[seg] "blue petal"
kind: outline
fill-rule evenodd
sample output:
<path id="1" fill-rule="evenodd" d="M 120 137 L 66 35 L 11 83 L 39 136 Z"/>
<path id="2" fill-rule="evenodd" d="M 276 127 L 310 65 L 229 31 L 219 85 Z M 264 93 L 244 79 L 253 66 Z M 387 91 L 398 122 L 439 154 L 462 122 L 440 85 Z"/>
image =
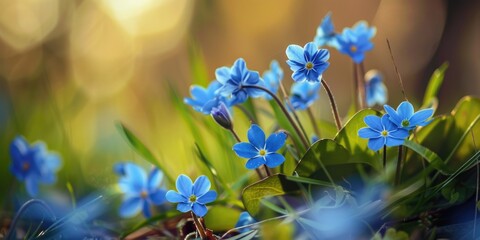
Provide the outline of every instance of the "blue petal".
<path id="1" fill-rule="evenodd" d="M 150 208 L 150 207 L 147 201 L 144 200 L 143 203 L 143 213 L 146 218 L 150 218 L 151 217 Z"/>
<path id="2" fill-rule="evenodd" d="M 369 139 L 368 144 L 368 146 L 371 150 L 376 151 L 377 151 L 382 148 L 385 144 L 385 139 L 384 137 L 381 137 L 377 138 L 373 138 Z"/>
<path id="3" fill-rule="evenodd" d="M 147 179 L 146 173 L 145 172 L 142 168 L 135 164 L 131 163 L 125 163 L 124 168 L 125 172 L 125 176 L 119 179 L 119 185 L 121 189 L 124 193 L 137 193 L 143 190 L 144 187 L 146 187 Z"/>
<path id="4" fill-rule="evenodd" d="M 243 80 L 245 76 L 248 71 L 244 59 L 240 58 L 234 62 L 234 64 L 231 69 L 231 75 L 232 79 L 234 79 L 240 82 L 241 81 Z"/>
<path id="5" fill-rule="evenodd" d="M 233 149 L 238 156 L 244 158 L 251 158 L 257 156 L 259 151 L 256 147 L 251 144 L 246 142 L 239 142 L 241 143 L 236 143 L 233 147 Z"/>
<path id="6" fill-rule="evenodd" d="M 212 190 L 211 190 L 202 195 L 197 198 L 197 202 L 201 204 L 206 204 L 212 202 L 217 198 L 217 194 L 216 191 Z"/>
<path id="7" fill-rule="evenodd" d="M 207 212 L 207 207 L 204 205 L 198 203 L 194 203 L 192 207 L 192 209 L 195 214 L 196 215 L 200 217 L 206 216 L 205 215 Z"/>
<path id="8" fill-rule="evenodd" d="M 12 142 L 10 145 L 10 152 L 12 159 L 14 162 L 18 162 L 22 160 L 23 156 L 28 152 L 28 148 L 29 146 L 25 139 L 23 137 L 19 136 L 17 136 Z"/>
<path id="9" fill-rule="evenodd" d="M 378 131 L 380 132 L 384 130 L 381 122 L 381 118 L 377 116 L 373 115 L 369 115 L 364 118 L 364 121 L 367 125 L 368 126 L 374 130 Z"/>
<path id="10" fill-rule="evenodd" d="M 304 53 L 303 47 L 296 45 L 291 44 L 293 45 L 289 45 L 286 50 L 286 54 L 288 58 L 288 59 L 301 63 L 305 64 Z"/>
<path id="11" fill-rule="evenodd" d="M 184 213 L 189 211 L 192 210 L 192 207 L 190 203 L 178 203 L 177 208 L 178 211 L 183 212 L 184 212 Z"/>
<path id="12" fill-rule="evenodd" d="M 387 137 L 386 140 L 386 145 L 390 147 L 394 146 L 398 146 L 403 144 L 405 139 L 402 138 L 402 139 L 390 137 Z"/>
<path id="13" fill-rule="evenodd" d="M 358 132 L 358 136 L 362 138 L 376 138 L 381 137 L 381 133 L 370 128 L 361 128 Z"/>
<path id="14" fill-rule="evenodd" d="M 408 137 L 410 135 L 408 130 L 401 128 L 398 129 L 398 130 L 390 132 L 389 135 L 395 138 L 404 139 Z"/>
<path id="15" fill-rule="evenodd" d="M 34 177 L 36 176 L 30 174 L 30 175 L 27 176 L 25 180 L 25 184 L 27 192 L 31 197 L 34 197 L 38 195 L 38 182 L 37 177 Z"/>
<path id="16" fill-rule="evenodd" d="M 192 85 L 190 88 L 190 92 L 191 96 L 195 99 L 200 100 L 208 99 L 209 97 L 209 96 L 205 88 L 202 87 L 197 85 Z"/>
<path id="17" fill-rule="evenodd" d="M 305 72 L 304 70 L 298 70 L 300 71 L 296 71 L 292 73 L 292 79 L 297 82 L 299 82 L 304 81 L 306 77 Z"/>
<path id="18" fill-rule="evenodd" d="M 252 158 L 247 161 L 246 166 L 247 169 L 255 169 L 266 163 L 264 157 L 254 157 L 256 158 Z"/>
<path id="19" fill-rule="evenodd" d="M 407 101 L 404 101 L 398 106 L 397 111 L 399 116 L 402 120 L 406 119 L 409 120 L 412 116 L 414 112 L 414 109 L 412 104 Z"/>
<path id="20" fill-rule="evenodd" d="M 250 143 L 254 146 L 259 149 L 263 149 L 265 145 L 265 134 L 261 128 L 257 125 L 253 123 L 247 133 L 247 136 Z"/>
<path id="21" fill-rule="evenodd" d="M 424 122 L 433 115 L 434 110 L 431 108 L 427 109 L 424 109 L 417 112 L 410 118 L 410 124 L 413 126 L 419 125 Z"/>
<path id="22" fill-rule="evenodd" d="M 124 200 L 124 201 L 120 207 L 119 212 L 120 216 L 125 217 L 131 217 L 135 215 L 141 210 L 142 206 L 142 199 L 139 197 L 131 197 L 133 198 L 128 198 Z"/>
<path id="23" fill-rule="evenodd" d="M 396 111 L 391 107 L 388 105 L 384 105 L 384 108 L 386 112 L 389 116 L 391 121 L 395 123 L 397 126 L 401 126 L 401 123 L 404 119 L 400 117 Z"/>
<path id="24" fill-rule="evenodd" d="M 308 42 L 304 47 L 304 53 L 306 57 L 305 59 L 308 61 L 312 61 L 312 62 L 316 59 L 313 59 L 313 57 L 317 52 L 318 48 L 316 44 L 312 42 Z"/>
<path id="25" fill-rule="evenodd" d="M 188 202 L 188 198 L 186 198 L 190 196 L 191 195 L 185 196 L 175 191 L 171 190 L 170 190 L 166 193 L 165 197 L 167 200 L 168 201 L 173 203 L 184 202 Z"/>
<path id="26" fill-rule="evenodd" d="M 266 143 L 265 148 L 267 152 L 275 152 L 281 148 L 285 143 L 287 136 L 288 135 L 283 132 L 278 132 L 280 133 L 274 133 L 270 135 L 266 141 Z"/>
<path id="27" fill-rule="evenodd" d="M 227 67 L 220 67 L 222 68 L 217 68 L 215 72 L 216 78 L 216 80 L 222 84 L 226 84 L 227 81 L 231 78 L 230 73 L 230 69 Z"/>
<path id="28" fill-rule="evenodd" d="M 149 198 L 155 205 L 159 205 L 165 202 L 166 198 L 166 191 L 162 189 L 159 189 L 155 191 L 149 193 Z"/>
<path id="29" fill-rule="evenodd" d="M 266 164 L 269 168 L 273 168 L 278 166 L 282 164 L 285 160 L 285 158 L 283 155 L 276 153 L 271 153 L 273 154 L 269 154 L 265 157 L 266 163 Z"/>
<path id="30" fill-rule="evenodd" d="M 163 172 L 158 169 L 159 168 L 154 168 L 150 173 L 150 175 L 148 179 L 148 190 L 151 191 L 157 188 L 160 184 L 163 178 Z"/>
<path id="31" fill-rule="evenodd" d="M 210 188 L 211 187 L 211 183 L 209 179 L 205 176 L 203 175 L 196 179 L 193 185 L 193 194 L 197 196 L 201 196 L 207 192 Z"/>
<path id="32" fill-rule="evenodd" d="M 179 193 L 186 197 L 188 197 L 193 194 L 192 193 L 193 188 L 193 184 L 190 178 L 187 176 L 183 174 L 182 174 L 178 176 L 176 183 L 176 187 Z"/>
<path id="33" fill-rule="evenodd" d="M 381 120 L 383 127 L 384 125 L 385 130 L 390 131 L 388 132 L 395 130 L 399 128 L 397 125 L 390 120 L 389 114 L 386 114 L 382 116 Z"/>

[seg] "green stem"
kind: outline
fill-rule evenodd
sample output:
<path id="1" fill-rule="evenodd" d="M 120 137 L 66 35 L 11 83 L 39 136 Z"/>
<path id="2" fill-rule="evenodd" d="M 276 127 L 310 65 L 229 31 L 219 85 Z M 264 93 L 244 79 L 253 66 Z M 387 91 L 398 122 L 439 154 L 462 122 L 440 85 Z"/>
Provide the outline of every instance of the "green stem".
<path id="1" fill-rule="evenodd" d="M 398 148 L 398 154 L 396 170 L 395 179 L 395 185 L 399 185 L 400 184 L 401 176 L 401 167 L 403 155 L 403 147 L 401 144 Z"/>
<path id="2" fill-rule="evenodd" d="M 201 223 L 200 222 L 198 218 L 193 212 L 192 210 L 191 213 L 191 214 L 193 218 L 195 226 L 201 237 L 201 239 L 207 239 L 207 238 L 206 234 L 205 229 Z"/>
<path id="3" fill-rule="evenodd" d="M 359 65 L 358 63 L 359 71 L 359 87 L 360 105 L 361 109 L 364 109 L 366 105 L 366 101 L 365 78 L 365 68 L 363 63 L 362 61 Z"/>
<path id="4" fill-rule="evenodd" d="M 329 98 L 331 107 L 332 109 L 333 116 L 338 130 L 340 130 L 342 127 L 341 121 L 335 101 L 334 97 L 328 85 L 324 79 L 322 78 L 321 82 Z"/>
<path id="5" fill-rule="evenodd" d="M 383 169 L 386 170 L 386 164 L 387 152 L 387 148 L 385 144 L 383 147 Z"/>
<path id="6" fill-rule="evenodd" d="M 261 86 L 251 85 L 244 85 L 243 88 L 252 88 L 261 90 L 265 92 L 271 96 L 276 102 L 287 118 L 291 125 L 294 129 L 304 145 L 305 149 L 308 149 L 309 145 L 308 141 L 307 141 L 297 125 L 290 115 L 285 107 L 277 96 L 269 90 Z"/>
<path id="7" fill-rule="evenodd" d="M 294 117 L 304 136 L 307 140 L 308 142 L 308 136 L 297 114 L 292 105 L 288 95 L 282 82 L 280 82 L 280 88 L 282 92 L 284 98 L 289 108 L 293 110 L 291 112 Z"/>
<path id="8" fill-rule="evenodd" d="M 358 93 L 359 93 L 358 90 L 359 89 L 357 67 L 355 62 L 353 62 L 353 78 L 354 88 L 353 95 L 354 99 L 355 113 L 360 107 L 360 99 Z"/>
<path id="9" fill-rule="evenodd" d="M 314 129 L 315 134 L 320 138 L 320 132 L 317 125 L 315 121 L 315 118 L 311 109 L 311 107 L 308 107 L 307 110 L 308 115 L 312 125 Z"/>

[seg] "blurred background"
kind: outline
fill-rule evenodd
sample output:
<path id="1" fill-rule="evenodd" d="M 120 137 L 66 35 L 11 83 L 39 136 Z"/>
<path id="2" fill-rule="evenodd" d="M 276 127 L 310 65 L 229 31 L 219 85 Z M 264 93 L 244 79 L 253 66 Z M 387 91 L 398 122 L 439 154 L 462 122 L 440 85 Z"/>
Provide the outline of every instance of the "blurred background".
<path id="1" fill-rule="evenodd" d="M 285 73 L 284 83 L 289 87 L 291 73 L 286 64 L 285 48 L 290 44 L 303 45 L 313 40 L 317 26 L 330 10 L 337 33 L 361 20 L 365 20 L 378 29 L 374 40 L 375 48 L 366 55 L 365 65 L 367 69 L 377 69 L 384 73 L 389 93 L 389 104 L 395 106 L 403 99 L 386 43 L 388 37 L 409 98 L 418 108 L 431 72 L 447 60 L 450 64 L 440 95 L 439 113 L 447 113 L 462 96 L 480 94 L 480 1 L 448 0 L 400 0 L 272 1 L 239 0 L 235 1 L 147 0 L 0 0 L 0 175 L 3 182 L 0 191 L 0 199 L 13 190 L 14 177 L 8 171 L 10 160 L 8 146 L 15 135 L 23 135 L 31 142 L 38 140 L 45 141 L 50 149 L 61 154 L 64 163 L 59 178 L 71 182 L 79 196 L 93 189 L 109 188 L 118 178 L 112 174 L 112 166 L 116 161 L 133 160 L 148 166 L 132 149 L 116 129 L 116 122 L 124 123 L 164 162 L 173 176 L 182 173 L 192 174 L 199 171 L 192 162 L 194 141 L 172 102 L 172 89 L 178 91 L 180 96 L 188 96 L 191 83 L 206 83 L 193 78 L 192 72 L 203 70 L 192 66 L 192 56 L 204 59 L 205 73 L 213 81 L 215 69 L 222 66 L 231 66 L 238 57 L 245 58 L 249 69 L 264 72 L 273 59 L 279 60 Z M 329 68 L 324 75 L 331 86 L 339 105 L 341 114 L 346 114 L 351 98 L 352 64 L 350 58 L 332 49 Z M 315 108 L 319 116 L 330 119 L 330 112 L 327 101 L 320 101 Z M 199 113 L 193 113 L 192 119 L 207 118 Z M 56 186 L 60 189 L 66 188 L 60 180 Z"/>

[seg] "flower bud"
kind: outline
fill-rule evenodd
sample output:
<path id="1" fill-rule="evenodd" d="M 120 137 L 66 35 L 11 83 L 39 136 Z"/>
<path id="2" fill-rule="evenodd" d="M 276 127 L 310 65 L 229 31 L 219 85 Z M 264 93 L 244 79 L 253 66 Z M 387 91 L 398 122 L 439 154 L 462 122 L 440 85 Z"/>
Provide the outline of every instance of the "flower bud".
<path id="1" fill-rule="evenodd" d="M 221 103 L 220 103 L 218 107 L 216 107 L 212 108 L 211 115 L 215 121 L 216 122 L 225 129 L 230 130 L 233 128 L 233 125 L 230 114 L 227 108 L 223 102 Z"/>

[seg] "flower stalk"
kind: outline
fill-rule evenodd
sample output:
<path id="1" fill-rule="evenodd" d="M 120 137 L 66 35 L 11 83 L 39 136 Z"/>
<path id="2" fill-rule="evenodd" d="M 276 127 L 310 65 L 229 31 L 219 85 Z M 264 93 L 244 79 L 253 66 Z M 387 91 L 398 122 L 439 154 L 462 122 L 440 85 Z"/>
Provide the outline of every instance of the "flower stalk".
<path id="1" fill-rule="evenodd" d="M 200 235 L 201 239 L 207 239 L 207 237 L 205 229 L 202 224 L 199 220 L 197 216 L 192 211 L 190 212 L 194 221 L 195 226 Z"/>
<path id="2" fill-rule="evenodd" d="M 324 79 L 322 78 L 321 82 L 329 98 L 331 107 L 332 109 L 333 117 L 335 121 L 337 128 L 337 130 L 339 130 L 343 127 L 342 126 L 336 103 L 333 95 L 330 89 L 330 88 Z"/>

